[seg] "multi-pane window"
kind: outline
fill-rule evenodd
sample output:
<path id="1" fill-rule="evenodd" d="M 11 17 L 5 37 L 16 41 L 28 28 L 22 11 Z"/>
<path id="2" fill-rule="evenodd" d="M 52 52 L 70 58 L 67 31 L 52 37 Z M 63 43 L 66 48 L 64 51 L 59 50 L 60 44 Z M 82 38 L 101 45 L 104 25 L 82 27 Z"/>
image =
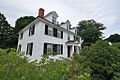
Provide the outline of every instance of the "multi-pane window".
<path id="1" fill-rule="evenodd" d="M 50 27 L 48 27 L 48 35 L 53 36 L 53 29 Z"/>
<path id="2" fill-rule="evenodd" d="M 53 45 L 51 44 L 47 44 L 47 49 L 48 51 L 52 51 L 53 49 Z"/>
<path id="3" fill-rule="evenodd" d="M 74 35 L 74 40 L 79 40 L 79 37 L 75 36 Z"/>
<path id="4" fill-rule="evenodd" d="M 68 35 L 68 42 L 70 39 L 70 35 Z"/>
<path id="5" fill-rule="evenodd" d="M 48 25 L 45 25 L 45 34 L 48 35 L 53 36 L 53 30 L 50 26 L 49 28 Z"/>
<path id="6" fill-rule="evenodd" d="M 69 24 L 67 24 L 67 30 L 69 30 Z"/>
<path id="7" fill-rule="evenodd" d="M 57 53 L 56 51 L 57 54 L 61 54 L 61 46 L 59 45 L 57 45 Z"/>
<path id="8" fill-rule="evenodd" d="M 20 35 L 20 40 L 23 39 L 23 31 Z"/>
<path id="9" fill-rule="evenodd" d="M 52 28 L 47 25 L 45 25 L 45 35 L 53 36 L 59 38 L 63 39 L 63 31 L 61 31 L 55 28 Z"/>
<path id="10" fill-rule="evenodd" d="M 57 37 L 60 38 L 61 38 L 61 31 L 57 31 Z"/>
<path id="11" fill-rule="evenodd" d="M 74 40 L 77 40 L 77 36 L 74 36 Z"/>
<path id="12" fill-rule="evenodd" d="M 60 31 L 55 28 L 53 28 L 53 36 L 59 38 L 63 39 L 63 31 Z"/>
<path id="13" fill-rule="evenodd" d="M 29 36 L 34 35 L 35 27 L 35 25 L 33 25 L 33 26 L 29 28 Z"/>
<path id="14" fill-rule="evenodd" d="M 53 51 L 53 45 L 49 43 L 44 43 L 44 54 L 45 54 L 50 51 Z"/>
<path id="15" fill-rule="evenodd" d="M 57 53 L 57 44 L 53 44 L 53 51 L 56 55 Z"/>
<path id="16" fill-rule="evenodd" d="M 56 54 L 53 55 L 62 54 L 63 54 L 63 45 L 57 44 L 45 43 L 44 44 L 44 54 L 45 54 L 50 51 L 52 51 Z"/>
<path id="17" fill-rule="evenodd" d="M 53 15 L 52 20 L 53 21 L 51 22 L 56 23 L 56 19 Z"/>
<path id="18" fill-rule="evenodd" d="M 63 52 L 63 45 L 57 44 L 53 44 L 53 51 L 57 54 L 61 54 L 62 56 Z"/>
<path id="19" fill-rule="evenodd" d="M 27 45 L 27 49 L 26 54 L 32 56 L 33 47 L 33 43 L 28 43 Z"/>

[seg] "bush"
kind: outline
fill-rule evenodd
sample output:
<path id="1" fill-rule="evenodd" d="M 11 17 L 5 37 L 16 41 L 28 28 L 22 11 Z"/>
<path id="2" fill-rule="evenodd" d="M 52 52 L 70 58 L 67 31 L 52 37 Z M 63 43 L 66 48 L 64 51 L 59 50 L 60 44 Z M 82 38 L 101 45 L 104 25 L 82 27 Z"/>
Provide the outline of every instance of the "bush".
<path id="1" fill-rule="evenodd" d="M 80 54 L 78 58 L 77 58 L 80 64 L 83 64 L 81 65 L 87 68 L 90 68 L 92 71 L 90 75 L 91 75 L 92 79 L 93 80 L 109 80 L 113 79 L 116 80 L 120 79 L 120 76 L 118 76 L 120 73 L 120 50 L 115 46 L 107 44 L 109 43 L 105 41 L 97 41 L 96 43 L 91 46 L 84 49 Z M 115 78 L 117 77 L 118 79 Z"/>
<path id="2" fill-rule="evenodd" d="M 97 41 L 96 43 L 89 47 L 87 47 L 80 52 L 82 53 L 78 54 L 74 53 L 73 57 L 70 59 L 66 59 L 58 60 L 48 59 L 48 56 L 50 55 L 44 55 L 42 59 L 38 62 L 34 61 L 30 62 L 25 56 L 23 56 L 24 54 L 17 52 L 13 49 L 8 49 L 6 50 L 0 49 L 0 80 L 120 80 L 120 50 L 118 46 L 119 46 L 118 44 L 116 48 L 116 44 L 112 45 L 109 45 L 108 42 L 104 41 Z"/>
<path id="3" fill-rule="evenodd" d="M 0 80 L 34 80 L 32 79 L 38 80 L 38 76 L 36 75 L 38 72 L 36 68 L 34 67 L 36 67 L 35 63 L 28 63 L 28 62 L 27 58 L 23 57 L 25 58 L 22 58 L 22 54 L 18 53 L 13 50 L 14 51 L 10 51 L 6 50 L 7 51 L 0 49 Z"/>
<path id="4" fill-rule="evenodd" d="M 90 76 L 89 72 L 85 72 L 89 70 L 86 69 L 86 71 L 84 70 L 83 69 L 74 59 L 68 60 L 70 59 L 56 60 L 48 60 L 47 61 L 48 57 L 43 57 L 39 63 L 34 62 L 36 61 L 31 62 L 25 57 L 21 53 L 17 52 L 13 49 L 8 49 L 6 50 L 0 49 L 0 80 L 90 80 Z"/>

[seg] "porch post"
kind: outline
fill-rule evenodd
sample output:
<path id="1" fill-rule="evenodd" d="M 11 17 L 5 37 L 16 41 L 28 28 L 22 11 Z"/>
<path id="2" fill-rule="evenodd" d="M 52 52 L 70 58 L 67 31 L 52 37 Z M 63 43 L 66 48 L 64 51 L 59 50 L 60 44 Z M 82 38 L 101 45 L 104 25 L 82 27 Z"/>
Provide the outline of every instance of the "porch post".
<path id="1" fill-rule="evenodd" d="M 74 51 L 74 45 L 72 45 L 71 53 L 71 57 L 73 55 Z"/>

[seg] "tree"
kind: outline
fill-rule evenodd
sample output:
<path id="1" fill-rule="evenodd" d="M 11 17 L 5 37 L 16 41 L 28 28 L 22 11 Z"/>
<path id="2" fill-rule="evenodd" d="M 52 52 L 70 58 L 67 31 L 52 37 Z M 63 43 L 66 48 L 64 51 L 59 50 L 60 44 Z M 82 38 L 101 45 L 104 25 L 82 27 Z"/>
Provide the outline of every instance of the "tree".
<path id="1" fill-rule="evenodd" d="M 82 40 L 83 38 L 83 42 L 82 46 L 89 46 L 93 43 L 94 43 L 98 40 L 102 38 L 102 34 L 104 34 L 100 31 L 105 29 L 105 26 L 104 25 L 93 20 L 84 20 L 80 22 L 79 21 L 77 28 L 77 33 L 80 37 L 81 35 Z"/>
<path id="2" fill-rule="evenodd" d="M 25 27 L 35 19 L 35 17 L 31 16 L 23 16 L 25 17 L 21 17 L 17 19 L 15 25 L 15 29 L 17 33 L 22 29 Z"/>
<path id="3" fill-rule="evenodd" d="M 114 45 L 115 46 L 109 45 L 110 44 L 106 41 L 97 41 L 96 43 L 89 47 L 84 48 L 84 50 L 79 54 L 80 55 L 76 57 L 78 58 L 76 58 L 81 65 L 85 68 L 90 68 L 92 72 L 91 73 L 92 80 L 120 80 L 120 49 Z"/>
<path id="4" fill-rule="evenodd" d="M 21 30 L 29 24 L 36 18 L 32 16 L 23 16 L 25 17 L 21 17 L 17 19 L 15 24 L 15 28 L 13 32 L 14 32 L 13 44 L 15 48 L 17 47 L 18 39 L 18 35 L 17 35 L 20 30 Z"/>
<path id="5" fill-rule="evenodd" d="M 110 35 L 110 37 L 106 39 L 107 41 L 112 42 L 120 42 L 120 35 L 118 34 L 112 34 L 114 35 Z"/>
<path id="6" fill-rule="evenodd" d="M 11 25 L 6 21 L 6 19 L 4 15 L 0 13 L 0 48 L 8 48 L 12 47 L 11 42 L 12 44 L 13 31 L 13 27 L 9 26 Z"/>

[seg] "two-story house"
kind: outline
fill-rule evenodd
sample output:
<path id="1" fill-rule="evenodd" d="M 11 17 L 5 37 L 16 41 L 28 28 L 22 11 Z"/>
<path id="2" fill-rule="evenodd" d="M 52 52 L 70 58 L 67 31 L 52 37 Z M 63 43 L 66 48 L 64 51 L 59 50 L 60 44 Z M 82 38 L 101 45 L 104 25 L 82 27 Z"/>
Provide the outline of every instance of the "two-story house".
<path id="1" fill-rule="evenodd" d="M 30 58 L 31 60 L 35 60 L 35 59 L 39 60 L 43 54 L 47 54 L 48 51 L 52 51 L 56 53 L 55 57 L 71 57 L 74 52 L 80 53 L 79 52 L 81 48 L 81 42 L 80 37 L 75 33 L 77 33 L 76 28 L 71 28 L 71 25 L 69 21 L 67 19 L 67 21 L 60 24 L 59 25 L 57 21 L 58 15 L 55 11 L 52 11 L 45 16 L 44 15 L 44 9 L 40 8 L 38 13 L 38 17 L 28 25 L 19 32 L 18 47 L 17 46 L 18 51 L 25 52 L 26 56 Z"/>

